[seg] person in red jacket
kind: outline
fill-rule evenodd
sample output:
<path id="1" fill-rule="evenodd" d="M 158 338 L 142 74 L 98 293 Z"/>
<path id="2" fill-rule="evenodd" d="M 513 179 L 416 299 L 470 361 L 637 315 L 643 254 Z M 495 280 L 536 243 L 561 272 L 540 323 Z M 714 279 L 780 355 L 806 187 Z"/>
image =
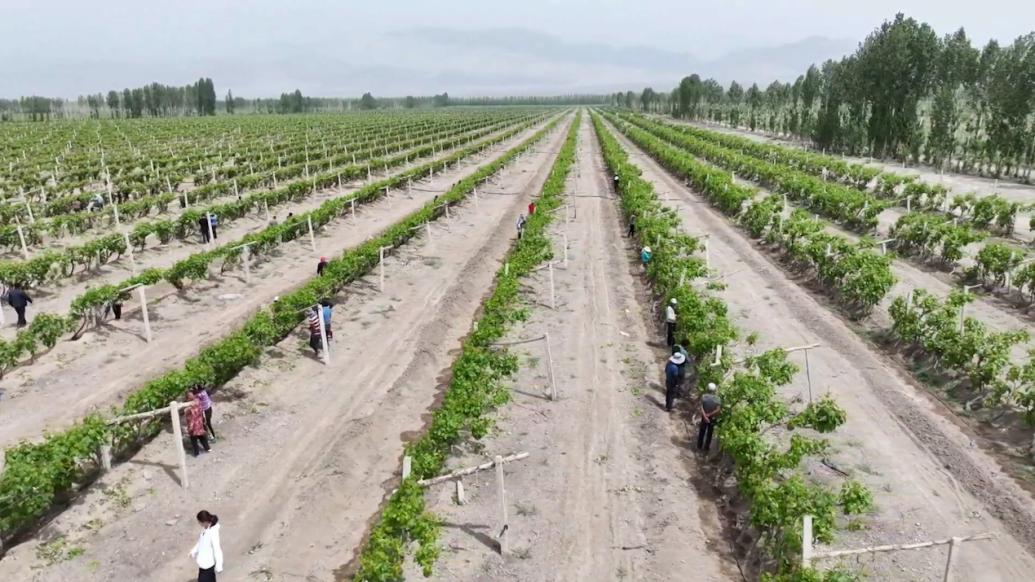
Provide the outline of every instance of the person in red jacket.
<path id="1" fill-rule="evenodd" d="M 528 208 L 528 215 L 530 216 L 535 214 L 536 209 L 536 205 L 534 201 L 529 203 Z"/>

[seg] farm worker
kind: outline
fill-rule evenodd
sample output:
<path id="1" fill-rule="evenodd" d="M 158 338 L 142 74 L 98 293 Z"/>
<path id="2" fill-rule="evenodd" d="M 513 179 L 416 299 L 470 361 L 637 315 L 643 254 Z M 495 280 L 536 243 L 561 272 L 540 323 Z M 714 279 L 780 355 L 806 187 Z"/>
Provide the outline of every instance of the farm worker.
<path id="1" fill-rule="evenodd" d="M 685 364 L 686 358 L 682 353 L 675 353 L 669 359 L 666 365 L 665 371 L 666 379 L 666 404 L 665 402 L 666 411 L 671 412 L 673 407 L 674 401 L 677 396 L 679 385 L 682 366 Z"/>
<path id="2" fill-rule="evenodd" d="M 105 203 L 104 199 L 102 194 L 97 193 L 91 198 L 87 207 L 87 211 L 101 210 Z"/>
<path id="3" fill-rule="evenodd" d="M 320 301 L 322 315 L 324 322 L 324 327 L 326 331 L 328 340 L 333 339 L 333 334 L 331 326 L 332 309 L 332 305 L 329 300 L 325 299 Z"/>
<path id="4" fill-rule="evenodd" d="M 631 215 L 629 220 L 628 229 L 628 237 L 630 238 L 634 237 L 636 224 L 636 219 L 635 215 Z"/>
<path id="5" fill-rule="evenodd" d="M 707 391 L 702 397 L 700 407 L 701 420 L 697 443 L 697 449 L 709 451 L 716 419 L 719 414 L 721 409 L 721 398 L 716 394 L 717 388 L 714 383 L 707 384 Z"/>
<path id="6" fill-rule="evenodd" d="M 211 229 L 212 238 L 217 240 L 218 236 L 217 230 L 218 222 L 218 216 L 212 213 L 208 213 L 208 222 Z"/>
<path id="7" fill-rule="evenodd" d="M 115 320 L 121 320 L 123 303 L 127 298 L 127 294 L 123 292 L 118 294 L 107 306 L 105 310 L 104 317 L 106 317 L 109 311 L 113 312 Z"/>
<path id="8" fill-rule="evenodd" d="M 526 221 L 526 217 L 523 215 L 519 215 L 516 225 L 518 237 L 519 241 L 522 237 L 524 228 Z"/>
<path id="9" fill-rule="evenodd" d="M 221 573 L 223 569 L 223 555 L 220 540 L 220 527 L 218 523 L 218 517 L 202 509 L 197 515 L 196 519 L 203 529 L 196 544 L 188 555 L 197 562 L 198 568 L 198 582 L 216 582 L 216 573 Z"/>
<path id="10" fill-rule="evenodd" d="M 613 178 L 613 182 L 615 194 L 617 195 L 619 191 L 618 186 L 619 188 L 619 177 L 616 173 Z"/>
<path id="11" fill-rule="evenodd" d="M 212 425 L 213 405 L 211 398 L 204 386 L 199 384 L 193 387 L 192 391 L 197 397 L 203 411 L 205 426 L 210 437 L 213 442 L 217 439 Z"/>
<path id="12" fill-rule="evenodd" d="M 17 315 L 17 327 L 23 327 L 27 325 L 25 317 L 25 311 L 28 304 L 33 302 L 26 292 L 16 284 L 10 287 L 6 295 L 6 299 L 8 303 L 15 311 Z"/>
<path id="13" fill-rule="evenodd" d="M 308 308 L 305 313 L 310 334 L 309 343 L 310 347 L 314 350 L 316 356 L 319 356 L 322 349 L 322 338 L 320 330 L 320 317 L 313 308 Z"/>
<path id="14" fill-rule="evenodd" d="M 652 252 L 649 246 L 644 246 L 641 252 L 641 261 L 645 268 L 650 261 L 652 256 Z"/>
<path id="15" fill-rule="evenodd" d="M 269 224 L 271 225 L 269 226 L 277 226 L 279 223 L 278 219 L 276 215 L 274 215 L 271 220 Z"/>
<path id="16" fill-rule="evenodd" d="M 327 257 L 320 257 L 317 267 L 317 272 L 318 276 L 322 276 L 325 269 L 328 263 Z"/>
<path id="17" fill-rule="evenodd" d="M 666 307 L 665 314 L 666 338 L 667 345 L 671 347 L 675 345 L 674 336 L 677 315 L 675 309 L 677 302 L 676 298 L 671 298 L 669 303 Z"/>
<path id="18" fill-rule="evenodd" d="M 209 230 L 210 222 L 206 216 L 202 216 L 198 218 L 198 223 L 202 238 L 203 243 L 209 243 L 211 239 Z"/>
<path id="19" fill-rule="evenodd" d="M 679 385 L 682 386 L 685 384 L 687 364 L 690 363 L 689 354 L 683 346 L 677 344 L 672 347 L 672 354 L 674 355 L 678 353 L 683 355 L 684 363 L 680 366 Z"/>
<path id="20" fill-rule="evenodd" d="M 188 400 L 188 404 L 185 409 L 186 422 L 194 457 L 199 456 L 200 452 L 199 444 L 204 448 L 205 452 L 209 452 L 210 448 L 206 434 L 207 434 L 204 418 L 204 412 L 200 401 L 197 395 L 192 392 L 188 392 L 187 396 Z"/>
<path id="21" fill-rule="evenodd" d="M 535 214 L 536 209 L 536 205 L 534 201 L 529 203 L 528 208 L 528 215 L 530 216 Z"/>

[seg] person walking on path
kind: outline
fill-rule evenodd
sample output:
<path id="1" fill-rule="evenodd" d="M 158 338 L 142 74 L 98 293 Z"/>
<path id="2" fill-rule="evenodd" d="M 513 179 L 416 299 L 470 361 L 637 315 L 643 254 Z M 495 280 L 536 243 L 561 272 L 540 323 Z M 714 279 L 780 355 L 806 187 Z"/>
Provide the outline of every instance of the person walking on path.
<path id="1" fill-rule="evenodd" d="M 531 216 L 535 214 L 536 210 L 536 203 L 533 201 L 529 203 L 528 208 L 528 215 Z"/>
<path id="2" fill-rule="evenodd" d="M 666 398 L 665 407 L 667 412 L 671 412 L 679 389 L 681 369 L 686 360 L 682 353 L 675 353 L 669 359 L 666 365 L 665 373 L 666 377 Z"/>
<path id="3" fill-rule="evenodd" d="M 665 315 L 666 337 L 667 346 L 671 347 L 675 345 L 675 340 L 674 335 L 677 315 L 675 309 L 677 302 L 676 298 L 671 298 L 669 305 L 666 306 Z"/>
<path id="4" fill-rule="evenodd" d="M 204 412 L 200 401 L 197 395 L 192 392 L 188 392 L 187 396 L 188 400 L 188 404 L 185 409 L 186 422 L 194 457 L 199 456 L 201 447 L 207 452 L 211 451 L 207 436 L 207 432 L 204 419 Z"/>
<path id="5" fill-rule="evenodd" d="M 23 327 L 27 325 L 25 314 L 27 305 L 33 302 L 31 298 L 19 285 L 15 284 L 10 287 L 7 292 L 6 297 L 7 302 L 15 311 L 17 315 L 17 327 Z"/>
<path id="6" fill-rule="evenodd" d="M 631 215 L 629 220 L 628 227 L 628 237 L 631 238 L 635 235 L 636 219 L 635 215 Z"/>
<path id="7" fill-rule="evenodd" d="M 197 397 L 203 411 L 205 427 L 212 442 L 217 439 L 212 425 L 213 405 L 211 398 L 206 389 L 203 385 L 197 385 L 191 390 Z"/>
<path id="8" fill-rule="evenodd" d="M 306 309 L 307 322 L 310 334 L 309 345 L 315 352 L 315 356 L 319 357 L 322 347 L 322 337 L 320 327 L 320 315 L 312 308 Z"/>
<path id="9" fill-rule="evenodd" d="M 196 519 L 203 529 L 195 545 L 188 555 L 196 562 L 198 569 L 198 582 L 216 582 L 216 574 L 223 571 L 223 555 L 220 538 L 220 526 L 218 522 L 218 516 L 212 514 L 204 509 L 197 514 Z"/>
<path id="10" fill-rule="evenodd" d="M 522 237 L 526 219 L 524 215 L 518 217 L 516 225 L 518 238 L 520 240 Z"/>
<path id="11" fill-rule="evenodd" d="M 717 388 L 714 383 L 707 384 L 707 392 L 702 396 L 700 408 L 701 419 L 697 443 L 697 450 L 709 451 L 714 430 L 714 426 L 721 409 L 721 398 L 716 394 Z"/>
<path id="12" fill-rule="evenodd" d="M 619 193 L 619 177 L 616 173 L 613 178 L 613 182 L 614 190 L 616 197 Z"/>
<path id="13" fill-rule="evenodd" d="M 324 322 L 324 328 L 326 332 L 328 341 L 333 340 L 333 334 L 331 325 L 332 313 L 332 305 L 329 300 L 325 299 L 320 301 L 322 315 Z"/>
<path id="14" fill-rule="evenodd" d="M 322 276 L 328 264 L 328 260 L 327 257 L 320 257 L 317 267 L 317 272 L 318 276 Z"/>

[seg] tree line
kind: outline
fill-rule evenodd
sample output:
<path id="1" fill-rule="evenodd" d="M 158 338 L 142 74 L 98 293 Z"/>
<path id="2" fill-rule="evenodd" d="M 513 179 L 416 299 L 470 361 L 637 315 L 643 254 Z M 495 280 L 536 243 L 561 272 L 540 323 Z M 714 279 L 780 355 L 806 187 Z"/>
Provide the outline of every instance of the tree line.
<path id="1" fill-rule="evenodd" d="M 773 81 L 763 89 L 756 83 L 746 88 L 735 81 L 727 87 L 694 74 L 684 78 L 668 95 L 649 88 L 640 93 L 617 93 L 609 97 L 614 105 L 666 112 L 683 118 L 704 120 L 806 140 L 816 148 L 846 154 L 898 159 L 959 171 L 1028 178 L 1035 161 L 1035 33 L 1025 34 L 1004 47 L 993 39 L 980 49 L 972 44 L 963 28 L 940 37 L 931 26 L 900 14 L 875 29 L 852 55 L 811 66 L 792 83 Z"/>

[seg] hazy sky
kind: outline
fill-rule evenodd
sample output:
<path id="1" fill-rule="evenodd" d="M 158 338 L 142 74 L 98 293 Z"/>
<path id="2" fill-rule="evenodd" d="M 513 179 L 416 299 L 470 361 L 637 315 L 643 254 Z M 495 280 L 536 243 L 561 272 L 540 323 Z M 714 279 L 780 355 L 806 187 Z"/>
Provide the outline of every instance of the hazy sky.
<path id="1" fill-rule="evenodd" d="M 179 85 L 202 75 L 213 77 L 221 94 L 229 86 L 238 94 L 271 95 L 298 87 L 311 94 L 351 95 L 368 89 L 381 94 L 423 93 L 446 89 L 455 94 L 499 94 L 517 90 L 551 93 L 658 82 L 666 90 L 699 64 L 743 49 L 772 47 L 818 37 L 835 40 L 811 51 L 838 51 L 850 48 L 881 22 L 899 11 L 931 24 L 942 35 L 963 25 L 977 43 L 994 37 L 1006 42 L 1035 28 L 1035 1 L 869 0 L 860 3 L 831 0 L 519 0 L 514 2 L 453 0 L 347 2 L 326 0 L 171 0 L 167 2 L 132 0 L 51 0 L 44 2 L 0 0 L 0 96 L 34 93 L 68 96 L 155 81 Z M 738 70 L 730 76 L 766 75 L 756 67 L 749 73 Z M 796 52 L 788 60 L 805 58 Z"/>

